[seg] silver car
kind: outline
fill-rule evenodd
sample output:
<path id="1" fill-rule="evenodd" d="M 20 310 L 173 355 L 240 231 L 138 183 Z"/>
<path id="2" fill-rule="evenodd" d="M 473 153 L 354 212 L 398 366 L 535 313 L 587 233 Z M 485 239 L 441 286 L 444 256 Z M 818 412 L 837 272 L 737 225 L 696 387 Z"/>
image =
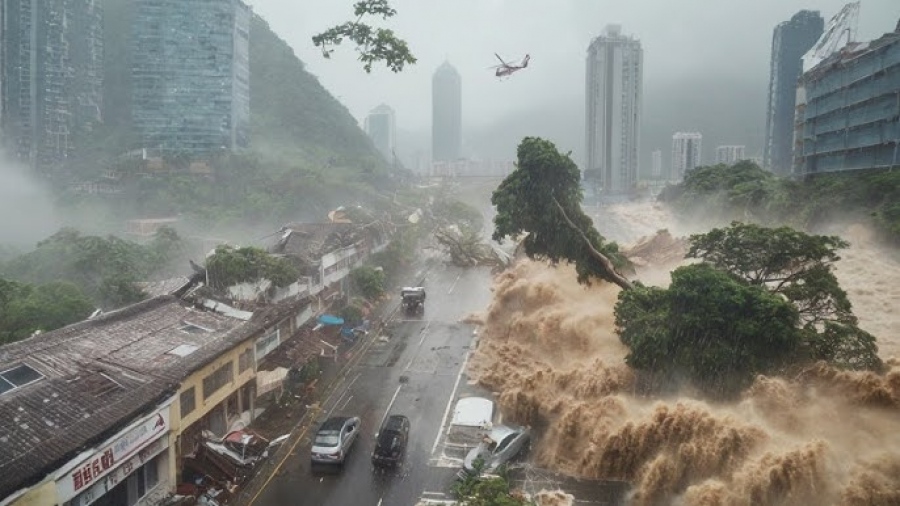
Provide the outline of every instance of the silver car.
<path id="1" fill-rule="evenodd" d="M 342 464 L 347 454 L 358 437 L 360 430 L 360 419 L 356 417 L 335 416 L 328 419 L 322 424 L 315 436 L 311 451 L 311 462 L 318 463 Z"/>
<path id="2" fill-rule="evenodd" d="M 526 447 L 530 440 L 530 430 L 526 427 L 499 425 L 493 427 L 490 433 L 486 435 L 478 445 L 469 452 L 464 460 L 464 470 L 469 473 L 475 473 L 475 462 L 480 457 L 484 463 L 483 471 L 492 472 L 515 457 Z"/>

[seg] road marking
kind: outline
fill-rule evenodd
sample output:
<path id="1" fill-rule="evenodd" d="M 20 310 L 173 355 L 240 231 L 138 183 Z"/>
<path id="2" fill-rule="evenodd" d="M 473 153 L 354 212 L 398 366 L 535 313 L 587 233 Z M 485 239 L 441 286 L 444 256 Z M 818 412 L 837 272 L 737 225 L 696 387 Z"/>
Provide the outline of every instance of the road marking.
<path id="1" fill-rule="evenodd" d="M 377 504 L 377 506 L 381 506 L 383 501 L 383 498 L 380 498 Z"/>
<path id="2" fill-rule="evenodd" d="M 444 424 L 447 423 L 447 418 L 461 380 L 461 378 L 465 371 L 467 363 L 471 354 L 471 349 L 466 354 L 464 361 L 457 376 L 457 378 L 448 401 L 437 436 L 433 445 L 431 453 L 433 455 L 440 441 L 442 433 L 444 429 Z"/>
<path id="3" fill-rule="evenodd" d="M 341 407 L 342 410 L 346 408 L 350 401 L 353 397 L 353 395 L 350 395 Z"/>
<path id="4" fill-rule="evenodd" d="M 451 294 L 454 290 L 457 285 L 458 281 L 460 280 L 461 274 L 462 273 L 458 274 L 455 280 L 448 291 L 447 294 Z"/>
<path id="5" fill-rule="evenodd" d="M 377 431 L 382 427 L 385 420 L 403 385 L 401 383 L 397 388 L 392 398 L 387 407 L 379 425 Z"/>
<path id="6" fill-rule="evenodd" d="M 334 404 L 328 412 L 326 418 L 331 416 L 331 415 L 337 406 L 341 401 L 345 395 L 347 395 L 350 391 L 350 389 L 357 379 L 361 376 L 361 371 L 352 379 L 343 390 L 343 391 Z M 352 398 L 352 394 L 350 397 Z"/>
<path id="7" fill-rule="evenodd" d="M 419 352 L 427 336 L 427 332 L 432 324 L 432 320 L 428 320 L 425 326 L 420 333 L 421 337 L 419 342 L 417 346 L 416 352 L 407 364 L 403 372 L 408 372 L 416 358 L 418 358 Z"/>
<path id="8" fill-rule="evenodd" d="M 421 347 L 424 341 L 428 331 L 433 321 L 429 320 L 421 332 L 421 336 L 422 336 L 418 344 L 418 347 Z"/>

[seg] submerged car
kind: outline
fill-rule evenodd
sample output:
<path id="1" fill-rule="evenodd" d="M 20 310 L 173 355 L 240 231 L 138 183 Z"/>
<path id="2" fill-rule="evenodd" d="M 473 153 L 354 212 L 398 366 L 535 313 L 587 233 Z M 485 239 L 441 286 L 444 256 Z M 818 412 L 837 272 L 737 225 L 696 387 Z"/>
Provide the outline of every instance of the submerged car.
<path id="1" fill-rule="evenodd" d="M 378 467 L 391 467 L 396 466 L 402 461 L 407 447 L 410 424 L 409 420 L 406 416 L 400 415 L 392 415 L 386 419 L 382 427 L 376 437 L 376 445 L 372 455 L 372 463 Z"/>
<path id="2" fill-rule="evenodd" d="M 360 419 L 356 417 L 336 416 L 328 419 L 321 425 L 315 436 L 311 451 L 311 462 L 316 463 L 342 464 L 347 454 L 356 440 L 360 431 Z"/>
<path id="3" fill-rule="evenodd" d="M 493 427 L 489 434 L 485 435 L 480 443 L 468 453 L 464 460 L 464 470 L 472 475 L 476 472 L 475 463 L 480 458 L 483 462 L 483 471 L 492 472 L 502 465 L 507 463 L 520 454 L 530 441 L 530 430 L 526 427 L 499 425 Z"/>

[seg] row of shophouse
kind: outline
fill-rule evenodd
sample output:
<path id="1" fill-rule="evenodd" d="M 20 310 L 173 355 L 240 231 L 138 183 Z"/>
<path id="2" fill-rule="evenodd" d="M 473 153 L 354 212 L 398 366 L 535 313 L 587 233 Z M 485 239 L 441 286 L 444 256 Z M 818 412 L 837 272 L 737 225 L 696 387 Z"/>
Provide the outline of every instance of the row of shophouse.
<path id="1" fill-rule="evenodd" d="M 258 394 L 267 356 L 282 347 L 297 347 L 295 340 L 309 338 L 308 326 L 338 292 L 349 271 L 387 243 L 389 230 L 346 224 L 288 225 L 273 250 L 303 256 L 309 263 L 309 274 L 289 288 L 244 296 L 214 296 L 202 274 L 178 284 L 162 284 L 164 291 L 140 303 L 0 348 L 0 506 L 61 505 L 66 506 L 160 504 L 190 478 L 187 473 L 204 437 L 220 437 L 251 424 L 259 412 Z M 326 352 L 327 344 L 306 346 L 307 356 Z"/>

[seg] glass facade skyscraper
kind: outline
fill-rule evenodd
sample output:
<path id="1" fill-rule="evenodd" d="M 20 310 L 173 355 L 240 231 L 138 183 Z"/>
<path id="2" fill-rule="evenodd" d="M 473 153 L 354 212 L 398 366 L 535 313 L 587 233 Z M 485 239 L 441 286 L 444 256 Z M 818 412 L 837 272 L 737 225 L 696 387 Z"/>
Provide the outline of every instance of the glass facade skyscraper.
<path id="1" fill-rule="evenodd" d="M 4 138 L 9 151 L 17 158 L 42 173 L 49 173 L 60 167 L 74 152 L 82 138 L 102 120 L 102 75 L 103 53 L 102 25 L 103 19 L 100 3 L 92 0 L 3 0 L 0 5 L 3 29 L 0 38 L 0 82 L 2 86 L 0 113 Z"/>
<path id="2" fill-rule="evenodd" d="M 179 0 L 137 0 L 132 37 L 132 118 L 143 147 L 163 153 L 206 154 L 220 150 L 247 147 L 249 140 L 250 71 L 249 64 L 249 44 L 250 8 L 239 0 L 207 0 L 202 2 Z"/>
<path id="3" fill-rule="evenodd" d="M 770 71 L 766 132 L 763 163 L 766 168 L 776 173 L 789 174 L 792 163 L 793 137 L 797 82 L 802 73 L 802 58 L 817 41 L 824 31 L 824 20 L 818 11 L 802 10 L 794 15 L 791 19 L 778 25 L 773 32 Z"/>
<path id="4" fill-rule="evenodd" d="M 432 121 L 432 160 L 437 161 L 454 161 L 460 158 L 462 145 L 461 132 L 461 77 L 457 70 L 448 62 L 444 62 L 434 73 L 432 83 L 433 116 Z"/>

